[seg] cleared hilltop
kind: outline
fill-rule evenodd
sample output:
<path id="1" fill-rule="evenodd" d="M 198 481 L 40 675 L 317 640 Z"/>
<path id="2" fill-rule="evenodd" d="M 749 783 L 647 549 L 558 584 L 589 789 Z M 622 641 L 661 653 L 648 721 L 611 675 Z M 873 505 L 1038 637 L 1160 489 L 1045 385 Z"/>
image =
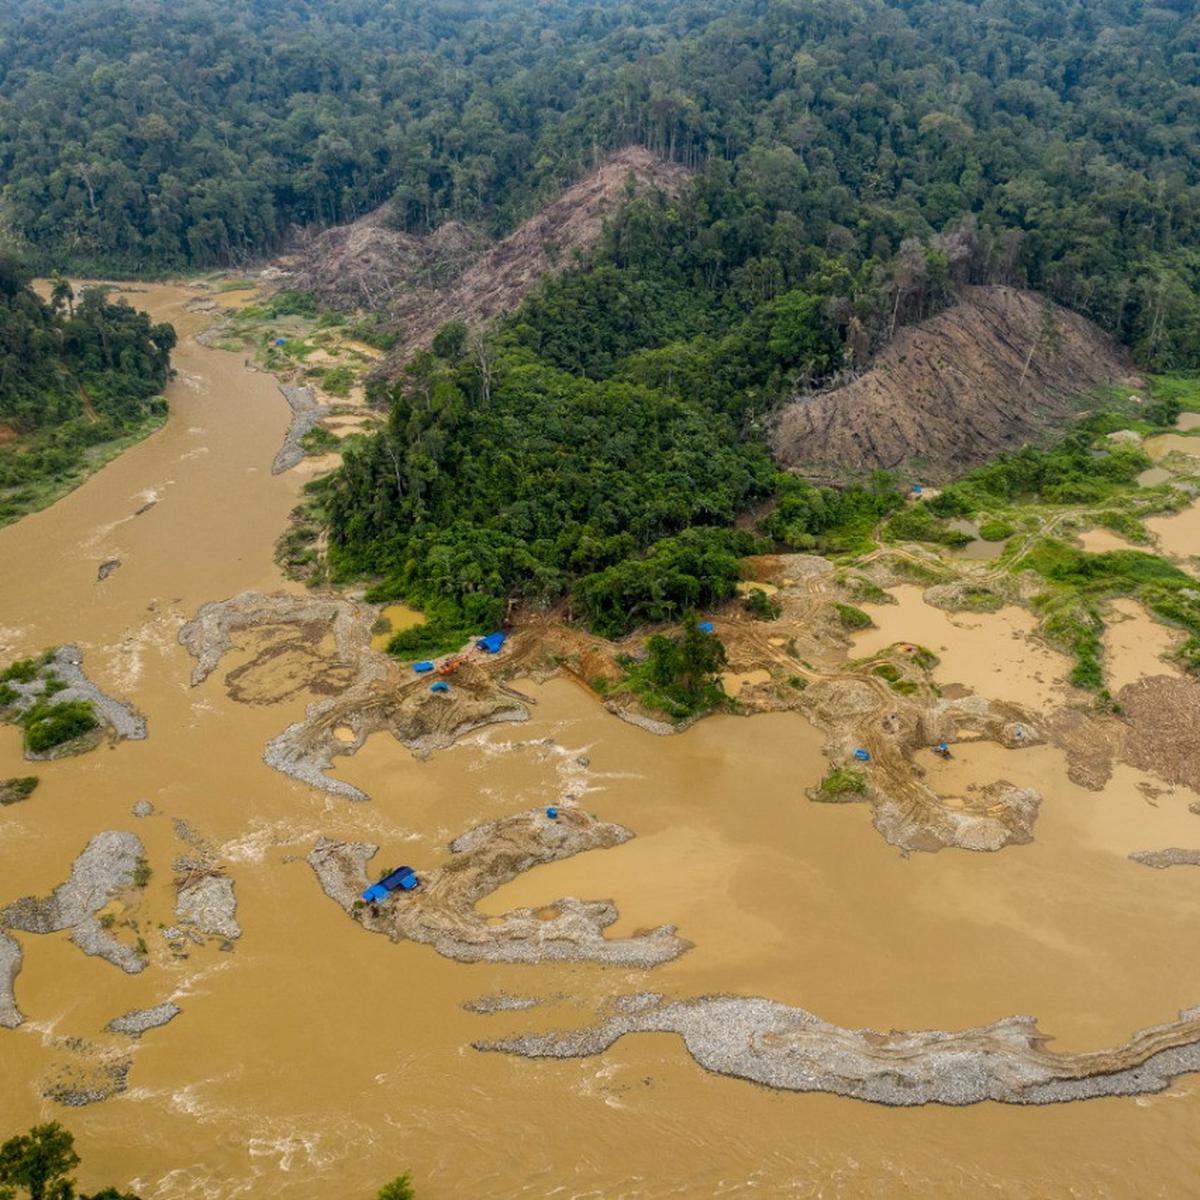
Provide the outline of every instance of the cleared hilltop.
<path id="1" fill-rule="evenodd" d="M 1066 426 L 1079 411 L 1078 397 L 1097 387 L 1119 383 L 1137 386 L 1131 362 L 1096 325 L 1035 293 L 1006 286 L 965 287 L 957 303 L 924 322 L 900 329 L 862 376 L 832 391 L 792 400 L 778 413 L 771 444 L 778 462 L 809 477 L 834 480 L 873 469 L 913 466 L 934 482 Z"/>
<path id="2" fill-rule="evenodd" d="M 456 221 L 449 221 L 427 236 L 416 236 L 387 227 L 385 210 L 379 210 L 351 224 L 323 231 L 301 248 L 293 263 L 294 286 L 314 294 L 323 305 L 343 311 L 364 310 L 383 314 L 402 331 L 397 357 L 428 345 L 439 326 L 459 319 L 474 327 L 513 309 L 545 275 L 572 262 L 574 254 L 595 246 L 607 216 L 611 216 L 632 188 L 679 191 L 690 172 L 638 146 L 616 153 L 499 242 L 489 243 L 477 232 Z"/>

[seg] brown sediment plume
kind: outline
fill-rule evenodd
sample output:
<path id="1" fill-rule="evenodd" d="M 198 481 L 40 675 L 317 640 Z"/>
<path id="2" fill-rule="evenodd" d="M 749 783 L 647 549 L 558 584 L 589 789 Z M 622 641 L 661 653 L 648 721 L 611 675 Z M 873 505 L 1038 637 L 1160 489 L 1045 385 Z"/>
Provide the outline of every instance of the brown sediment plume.
<path id="1" fill-rule="evenodd" d="M 57 1067 L 43 1083 L 42 1096 L 68 1107 L 81 1107 L 101 1102 L 126 1090 L 132 1059 L 127 1050 L 100 1046 L 76 1037 L 59 1039 L 54 1045 L 61 1056 Z"/>
<path id="2" fill-rule="evenodd" d="M 552 820 L 543 809 L 520 813 L 473 828 L 450 843 L 451 856 L 442 867 L 419 873 L 420 887 L 416 891 L 396 894 L 378 906 L 363 905 L 359 898 L 370 882 L 366 866 L 378 851 L 377 845 L 320 840 L 307 858 L 324 892 L 369 931 L 385 934 L 393 941 L 410 940 L 433 946 L 443 956 L 465 962 L 509 962 L 588 961 L 635 967 L 651 967 L 676 958 L 691 946 L 668 924 L 624 938 L 606 938 L 603 933 L 619 916 L 612 901 L 583 901 L 567 896 L 540 910 L 518 909 L 490 920 L 476 909 L 479 900 L 536 865 L 557 861 L 585 851 L 609 848 L 632 839 L 633 833 L 620 825 L 599 821 L 578 807 L 566 806 Z"/>
<path id="3" fill-rule="evenodd" d="M 494 722 L 526 720 L 528 710 L 509 695 L 502 695 L 486 672 L 466 664 L 456 672 L 449 696 L 431 694 L 426 678 L 401 679 L 389 658 L 371 648 L 371 630 L 377 611 L 341 598 L 246 592 L 227 600 L 208 603 L 180 631 L 179 640 L 198 662 L 191 675 L 193 686 L 204 681 L 233 646 L 232 636 L 236 631 L 282 627 L 303 628 L 310 643 L 325 629 L 332 634 L 338 673 L 331 676 L 319 655 L 312 655 L 312 673 L 307 686 L 328 690 L 343 684 L 338 695 L 310 703 L 302 721 L 292 724 L 268 743 L 262 756 L 269 766 L 303 783 L 355 801 L 370 798 L 353 784 L 327 775 L 335 755 L 354 754 L 372 732 L 386 729 L 400 742 L 420 755 L 450 745 L 465 733 Z M 255 665 L 264 666 L 279 650 L 269 647 L 252 663 L 231 673 L 226 682 L 234 699 L 246 693 Z M 346 741 L 334 731 L 348 728 L 353 736 Z"/>
<path id="4" fill-rule="evenodd" d="M 628 1032 L 667 1032 L 680 1034 L 690 1055 L 706 1070 L 786 1091 L 830 1093 L 891 1106 L 938 1104 L 959 1106 L 991 1101 L 1012 1104 L 1048 1104 L 1101 1097 L 1160 1092 L 1180 1075 L 1200 1071 L 1200 1007 L 1182 1011 L 1177 1020 L 1138 1031 L 1122 1046 L 1094 1052 L 1055 1054 L 1044 1048 L 1049 1036 L 1040 1032 L 1034 1017 L 1012 1016 L 989 1025 L 955 1032 L 854 1030 L 836 1026 L 805 1010 L 756 997 L 710 996 L 670 1002 L 654 992 L 617 998 L 596 1024 L 579 1029 L 476 1042 L 476 1049 L 533 1057 L 581 1057 L 602 1053 Z"/>

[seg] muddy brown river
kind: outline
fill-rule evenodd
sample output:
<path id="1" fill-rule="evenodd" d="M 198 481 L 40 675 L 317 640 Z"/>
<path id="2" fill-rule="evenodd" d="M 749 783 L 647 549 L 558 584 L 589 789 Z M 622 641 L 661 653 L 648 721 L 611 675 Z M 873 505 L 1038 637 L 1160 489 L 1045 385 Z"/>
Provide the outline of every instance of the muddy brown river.
<path id="1" fill-rule="evenodd" d="M 612 717 L 569 681 L 519 685 L 540 700 L 528 724 L 493 726 L 422 762 L 382 734 L 335 770 L 375 798 L 358 804 L 312 791 L 263 765 L 263 743 L 302 714 L 307 695 L 261 706 L 231 701 L 221 680 L 241 660 L 236 652 L 198 689 L 176 634 L 202 603 L 248 589 L 287 587 L 272 563 L 273 544 L 297 495 L 297 478 L 268 471 L 289 417 L 273 378 L 245 369 L 242 356 L 196 346 L 187 289 L 159 286 L 130 297 L 181 330 L 169 423 L 50 509 L 0 531 L 0 660 L 75 640 L 95 681 L 147 714 L 150 737 L 41 767 L 42 786 L 30 801 L 0 810 L 0 901 L 51 890 L 96 831 L 129 829 L 143 838 L 154 874 L 137 914 L 152 964 L 136 977 L 80 953 L 63 934 L 19 935 L 26 957 L 15 991 L 28 1022 L 0 1035 L 0 1135 L 59 1118 L 77 1134 L 84 1188 L 114 1180 L 153 1200 L 367 1197 L 400 1170 L 412 1171 L 420 1200 L 517 1197 L 585 1200 L 682 1197 L 1177 1197 L 1198 1194 L 1200 1077 L 1183 1077 L 1163 1094 L 1028 1109 L 989 1104 L 897 1110 L 829 1096 L 778 1093 L 701 1070 L 672 1034 L 634 1034 L 595 1059 L 529 1060 L 473 1051 L 471 1041 L 587 1022 L 604 997 L 652 988 L 674 998 L 726 991 L 798 1004 L 846 1027 L 955 1029 L 1031 1012 L 1062 1050 L 1109 1046 L 1200 1001 L 1200 871 L 1131 865 L 1130 850 L 1200 844 L 1197 796 L 1181 788 L 1144 792 L 1148 777 L 1122 766 L 1102 794 L 1071 785 L 1058 750 L 969 747 L 952 762 L 921 761 L 951 791 L 1003 776 L 1045 793 L 1033 843 L 998 853 L 900 854 L 875 832 L 866 806 L 810 804 L 803 794 L 825 771 L 820 734 L 796 714 L 711 718 L 679 738 L 657 738 Z M 388 862 L 441 863 L 448 839 L 473 825 L 565 795 L 638 834 L 624 845 L 533 869 L 487 899 L 488 914 L 571 896 L 614 899 L 622 914 L 610 935 L 671 922 L 695 948 L 653 972 L 585 964 L 461 965 L 425 946 L 367 935 L 322 894 L 303 858 L 318 835 L 379 843 Z M 1042 657 L 1025 677 L 1013 668 L 1029 645 L 1023 615 L 972 616 L 958 625 L 918 611 L 906 593 L 900 606 L 872 609 L 884 637 L 937 640 L 947 683 L 1002 677 L 1038 705 L 1054 690 L 1058 658 Z M 243 936 L 230 953 L 209 945 L 177 960 L 165 950 L 159 925 L 171 923 L 178 817 L 215 846 L 236 885 Z M 110 1018 L 170 999 L 183 1013 L 136 1043 L 127 1091 L 97 1105 L 67 1110 L 42 1097 L 43 1084 L 71 1054 L 69 1037 L 108 1046 Z M 476 1016 L 463 1003 L 502 992 L 554 1001 L 527 1011 Z M 0 777 L 26 773 L 16 729 L 0 726 Z M 99 583 L 97 565 L 112 557 L 122 566 Z M 143 798 L 157 810 L 139 821 L 129 811 Z"/>

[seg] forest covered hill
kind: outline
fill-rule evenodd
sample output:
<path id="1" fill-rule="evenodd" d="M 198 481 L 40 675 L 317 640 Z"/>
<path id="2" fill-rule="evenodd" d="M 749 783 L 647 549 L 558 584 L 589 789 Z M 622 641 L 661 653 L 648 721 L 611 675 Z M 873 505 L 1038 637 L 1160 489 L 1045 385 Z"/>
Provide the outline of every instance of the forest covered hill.
<path id="1" fill-rule="evenodd" d="M 0 174 L 4 223 L 44 268 L 145 273 L 235 263 L 279 250 L 293 227 L 348 222 L 386 203 L 399 229 L 425 232 L 453 218 L 502 235 L 613 150 L 636 143 L 701 171 L 729 196 L 719 209 L 702 200 L 688 212 L 688 227 L 654 231 L 700 289 L 721 285 L 753 297 L 845 272 L 836 292 L 870 291 L 875 274 L 912 272 L 905 239 L 921 244 L 968 218 L 980 232 L 990 281 L 1034 286 L 1093 319 L 1158 366 L 1186 366 L 1198 358 L 1200 29 L 1190 0 L 935 0 L 637 0 L 606 6 L 574 0 L 401 3 L 360 0 L 181 0 L 15 0 L 0 14 Z M 916 278 L 900 307 L 929 306 L 936 283 Z"/>

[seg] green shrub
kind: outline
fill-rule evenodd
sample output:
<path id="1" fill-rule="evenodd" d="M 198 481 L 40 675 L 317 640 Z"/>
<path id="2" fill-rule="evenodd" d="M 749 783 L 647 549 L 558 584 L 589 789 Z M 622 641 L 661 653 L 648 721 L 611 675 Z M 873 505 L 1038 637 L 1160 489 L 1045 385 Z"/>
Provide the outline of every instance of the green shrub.
<path id="1" fill-rule="evenodd" d="M 152 869 L 148 861 L 145 857 L 139 857 L 136 862 L 133 875 L 133 885 L 138 888 L 143 889 L 148 885 L 152 877 Z"/>
<path id="2" fill-rule="evenodd" d="M 32 683 L 36 679 L 43 664 L 34 658 L 14 661 L 0 676 L 0 682 L 12 682 L 24 684 Z"/>
<path id="3" fill-rule="evenodd" d="M 301 439 L 301 446 L 309 456 L 319 456 L 338 450 L 340 445 L 339 439 L 323 426 L 318 425 L 306 432 Z"/>
<path id="4" fill-rule="evenodd" d="M 337 397 L 347 397 L 356 380 L 357 376 L 353 368 L 345 365 L 324 367 L 321 374 L 321 386 L 329 395 Z"/>
<path id="5" fill-rule="evenodd" d="M 27 750 L 32 753 L 41 753 L 80 737 L 97 728 L 99 723 L 92 702 L 84 700 L 74 700 L 56 704 L 50 704 L 40 701 L 29 708 L 21 719 L 25 730 L 24 743 Z"/>
<path id="6" fill-rule="evenodd" d="M 748 591 L 743 598 L 743 608 L 758 620 L 775 620 L 781 615 L 782 606 L 778 600 L 770 596 L 761 588 L 753 588 Z"/>
<path id="7" fill-rule="evenodd" d="M 864 611 L 854 606 L 835 601 L 833 606 L 842 627 L 848 631 L 856 631 L 870 627 L 873 623 L 872 618 Z"/>
<path id="8" fill-rule="evenodd" d="M 994 518 L 982 523 L 979 527 L 979 535 L 981 539 L 990 542 L 1004 541 L 1015 533 L 1015 527 L 1005 520 Z"/>
<path id="9" fill-rule="evenodd" d="M 822 780 L 817 790 L 816 798 L 829 801 L 836 801 L 848 796 L 865 794 L 866 786 L 865 774 L 860 770 L 845 766 L 837 766 L 832 768 Z"/>
<path id="10" fill-rule="evenodd" d="M 377 1200 L 415 1200 L 415 1192 L 412 1186 L 410 1176 L 406 1173 L 389 1182 L 380 1189 L 377 1195 Z"/>

